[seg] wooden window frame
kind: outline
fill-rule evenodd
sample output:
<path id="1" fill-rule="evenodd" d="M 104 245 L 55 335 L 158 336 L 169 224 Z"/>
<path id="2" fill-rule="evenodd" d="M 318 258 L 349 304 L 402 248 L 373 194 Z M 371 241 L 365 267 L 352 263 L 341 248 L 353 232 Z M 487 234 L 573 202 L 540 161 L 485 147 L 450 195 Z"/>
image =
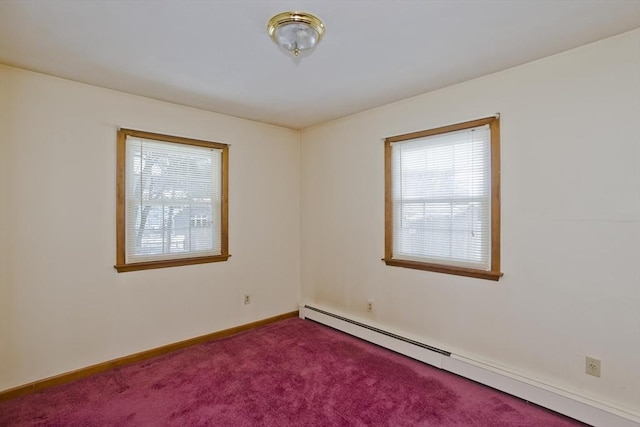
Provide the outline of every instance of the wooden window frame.
<path id="1" fill-rule="evenodd" d="M 228 190 L 229 160 L 228 145 L 220 143 L 155 133 L 121 128 L 117 133 L 116 200 L 116 263 L 114 267 L 119 273 L 124 272 L 180 266 L 225 261 L 231 256 L 228 249 Z M 126 140 L 128 136 L 179 144 L 212 148 L 221 150 L 221 221 L 220 232 L 221 254 L 196 257 L 181 258 L 133 263 L 126 263 L 126 188 L 125 184 L 126 174 Z"/>
<path id="2" fill-rule="evenodd" d="M 498 281 L 503 274 L 500 270 L 500 242 L 501 238 L 500 229 L 500 135 L 499 117 L 498 115 L 437 128 L 389 137 L 385 139 L 385 239 L 385 254 L 383 261 L 388 265 L 462 276 Z M 489 270 L 484 270 L 394 258 L 393 249 L 393 210 L 392 187 L 392 161 L 391 152 L 393 143 L 453 132 L 476 127 L 489 124 L 491 135 L 490 145 L 491 173 L 491 220 L 490 224 L 491 232 L 491 264 Z"/>

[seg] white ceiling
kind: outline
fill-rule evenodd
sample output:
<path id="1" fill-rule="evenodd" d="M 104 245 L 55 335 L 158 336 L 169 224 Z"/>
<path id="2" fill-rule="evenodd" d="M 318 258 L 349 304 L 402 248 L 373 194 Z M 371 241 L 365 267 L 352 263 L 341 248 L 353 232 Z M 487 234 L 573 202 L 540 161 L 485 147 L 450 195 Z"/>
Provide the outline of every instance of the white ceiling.
<path id="1" fill-rule="evenodd" d="M 91 84 L 258 121 L 300 129 L 504 69 L 640 27 L 640 0 L 290 0 L 0 0 L 0 62 Z M 267 35 L 266 24 L 271 15 L 290 10 L 308 11 L 320 17 L 328 28 L 324 38 L 311 55 L 297 61 L 281 52 Z"/>

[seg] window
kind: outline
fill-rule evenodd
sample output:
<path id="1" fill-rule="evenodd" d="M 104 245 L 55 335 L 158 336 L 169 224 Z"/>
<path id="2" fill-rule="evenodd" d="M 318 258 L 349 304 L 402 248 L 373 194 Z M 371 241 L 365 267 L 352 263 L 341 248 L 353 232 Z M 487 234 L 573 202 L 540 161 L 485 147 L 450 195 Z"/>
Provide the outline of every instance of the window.
<path id="1" fill-rule="evenodd" d="M 228 248 L 228 146 L 224 144 L 126 129 L 119 129 L 117 141 L 117 251 L 115 268 L 119 272 L 221 261 L 229 259 Z"/>
<path id="2" fill-rule="evenodd" d="M 389 265 L 495 280 L 500 278 L 500 221 L 499 120 L 496 116 L 464 123 L 387 138 L 385 144 L 385 263 Z"/>

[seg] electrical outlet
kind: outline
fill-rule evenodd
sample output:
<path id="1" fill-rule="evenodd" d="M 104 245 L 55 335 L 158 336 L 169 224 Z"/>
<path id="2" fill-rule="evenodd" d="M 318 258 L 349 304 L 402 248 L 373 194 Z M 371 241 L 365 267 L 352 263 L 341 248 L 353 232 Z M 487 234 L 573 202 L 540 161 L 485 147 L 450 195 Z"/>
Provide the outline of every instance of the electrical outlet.
<path id="1" fill-rule="evenodd" d="M 251 303 L 250 295 L 249 294 L 245 294 L 244 297 L 244 304 L 247 305 Z"/>
<path id="2" fill-rule="evenodd" d="M 374 304 L 372 300 L 369 300 L 367 303 L 367 312 L 368 312 L 372 313 L 374 310 Z"/>
<path id="3" fill-rule="evenodd" d="M 597 359 L 588 356 L 586 357 L 585 368 L 585 373 L 596 377 L 600 377 L 601 375 L 601 360 Z"/>

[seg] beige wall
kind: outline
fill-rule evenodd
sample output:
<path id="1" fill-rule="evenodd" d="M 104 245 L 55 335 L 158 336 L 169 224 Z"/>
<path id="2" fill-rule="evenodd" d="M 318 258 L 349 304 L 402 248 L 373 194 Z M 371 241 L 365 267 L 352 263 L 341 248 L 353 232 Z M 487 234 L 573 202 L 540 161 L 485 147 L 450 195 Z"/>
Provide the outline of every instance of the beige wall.
<path id="1" fill-rule="evenodd" d="M 640 34 L 638 30 L 528 64 L 305 130 L 301 137 L 302 302 L 329 308 L 467 356 L 490 363 L 543 382 L 638 414 L 640 410 L 640 94 Z M 502 148 L 502 280 L 495 282 L 385 266 L 382 260 L 384 245 L 383 137 L 490 116 L 501 112 Z M 586 354 L 603 360 L 601 379 L 583 374 Z M 374 314 L 366 313 L 366 300 L 374 300 Z"/>
<path id="2" fill-rule="evenodd" d="M 299 132 L 143 98 L 3 66 L 0 73 L 0 390 L 151 348 L 295 310 L 299 297 Z M 230 143 L 230 258 L 228 262 L 117 274 L 113 267 L 115 260 L 115 166 L 116 128 L 123 127 Z M 241 295 L 251 293 L 252 304 L 245 306 Z"/>

